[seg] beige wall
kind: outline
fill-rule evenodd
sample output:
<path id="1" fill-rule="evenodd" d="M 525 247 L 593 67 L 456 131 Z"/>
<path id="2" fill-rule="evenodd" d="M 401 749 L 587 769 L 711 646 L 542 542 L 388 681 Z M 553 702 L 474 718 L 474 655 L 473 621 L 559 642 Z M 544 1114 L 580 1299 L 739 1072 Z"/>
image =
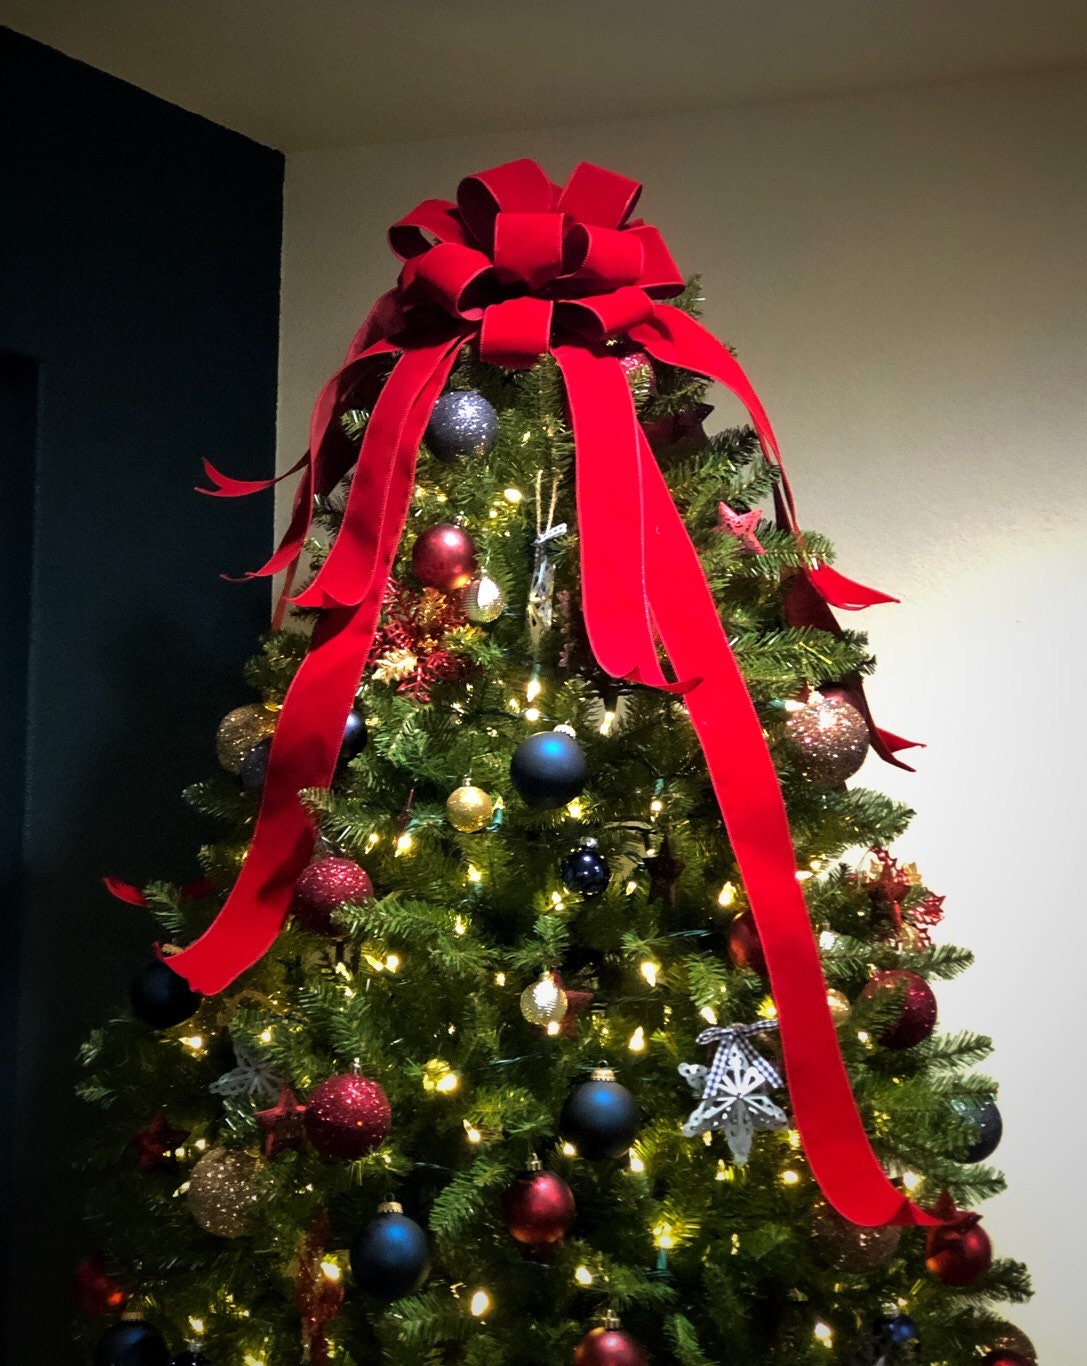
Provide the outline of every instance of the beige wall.
<path id="1" fill-rule="evenodd" d="M 966 978 L 939 989 L 944 1024 L 975 1026 L 994 1035 L 1007 1134 L 1000 1153 L 1012 1187 L 986 1214 L 997 1248 L 1030 1261 L 1040 1293 L 1018 1316 L 1050 1366 L 1081 1359 L 1087 1184 L 1084 1179 L 1087 877 L 1084 873 L 1083 614 L 1087 478 L 1084 474 L 1087 204 L 1082 132 L 1087 126 L 1087 76 L 1067 75 L 743 108 L 678 118 L 292 156 L 288 161 L 283 310 L 281 433 L 284 464 L 302 448 L 310 401 L 375 296 L 395 278 L 384 228 L 423 196 L 451 195 L 460 175 L 520 154 L 538 156 L 557 178 L 586 157 L 645 180 L 644 215 L 661 227 L 682 269 L 703 272 L 709 325 L 736 345 L 776 424 L 807 523 L 834 536 L 846 572 L 901 595 L 904 605 L 871 610 L 866 618 L 882 666 L 871 692 L 884 725 L 929 742 L 912 777 L 871 761 L 863 777 L 915 806 L 920 816 L 897 850 L 947 896 L 946 936 L 975 948 L 979 963 Z"/>

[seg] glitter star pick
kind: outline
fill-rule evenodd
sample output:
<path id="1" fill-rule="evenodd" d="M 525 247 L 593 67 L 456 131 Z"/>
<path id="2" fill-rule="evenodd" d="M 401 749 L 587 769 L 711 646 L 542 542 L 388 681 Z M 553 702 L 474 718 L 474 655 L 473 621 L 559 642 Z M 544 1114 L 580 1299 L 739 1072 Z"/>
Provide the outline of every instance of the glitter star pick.
<path id="1" fill-rule="evenodd" d="M 718 522 L 715 529 L 720 532 L 729 534 L 742 542 L 743 548 L 754 554 L 764 554 L 765 550 L 756 536 L 756 529 L 762 518 L 761 510 L 757 509 L 744 513 L 735 512 L 725 501 L 718 504 Z"/>

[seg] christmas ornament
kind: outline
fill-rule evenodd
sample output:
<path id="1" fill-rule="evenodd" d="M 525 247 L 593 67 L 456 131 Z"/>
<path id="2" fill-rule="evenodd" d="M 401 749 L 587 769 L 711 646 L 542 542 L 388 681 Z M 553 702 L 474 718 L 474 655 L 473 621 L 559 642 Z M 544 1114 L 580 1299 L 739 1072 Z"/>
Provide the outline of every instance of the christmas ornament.
<path id="1" fill-rule="evenodd" d="M 336 938 L 344 933 L 333 921 L 333 913 L 344 905 L 368 901 L 373 897 L 373 887 L 370 877 L 363 868 L 352 860 L 340 857 L 318 858 L 306 868 L 298 879 L 291 907 L 296 923 L 310 932 Z"/>
<path id="2" fill-rule="evenodd" d="M 304 1118 L 307 1107 L 299 1102 L 290 1086 L 282 1086 L 275 1106 L 255 1113 L 254 1118 L 264 1134 L 263 1156 L 270 1159 L 283 1150 L 305 1151 L 305 1133 Z"/>
<path id="3" fill-rule="evenodd" d="M 954 1107 L 962 1117 L 970 1121 L 977 1128 L 977 1138 L 968 1148 L 962 1160 L 972 1163 L 986 1160 L 996 1149 L 1001 1141 L 1003 1130 L 1002 1116 L 994 1099 L 980 1104 L 961 1098 L 952 1102 Z"/>
<path id="4" fill-rule="evenodd" d="M 529 806 L 537 810 L 548 810 L 563 806 L 580 794 L 587 780 L 588 772 L 584 752 L 573 735 L 561 728 L 530 735 L 518 745 L 511 760 L 510 773 L 515 788 Z"/>
<path id="5" fill-rule="evenodd" d="M 878 974 L 867 983 L 860 994 L 860 1000 L 878 1003 L 881 1007 L 897 1000 L 900 1008 L 898 1019 L 884 1029 L 878 1040 L 885 1048 L 900 1049 L 912 1047 L 929 1037 L 935 1026 L 937 1015 L 937 1005 L 935 997 L 927 982 L 917 974 L 904 969 L 893 969 Z"/>
<path id="6" fill-rule="evenodd" d="M 236 1098 L 244 1096 L 252 1100 L 261 1099 L 271 1100 L 276 1096 L 283 1082 L 267 1062 L 249 1045 L 240 1039 L 233 1039 L 233 1048 L 236 1066 L 219 1077 L 208 1089 L 212 1094 Z"/>
<path id="7" fill-rule="evenodd" d="M 479 624 L 487 624 L 499 619 L 505 608 L 505 595 L 497 582 L 484 572 L 476 576 L 464 590 L 464 605 L 465 613 L 469 621 Z"/>
<path id="8" fill-rule="evenodd" d="M 906 904 L 913 890 L 921 885 L 921 877 L 915 864 L 901 865 L 882 847 L 876 846 L 870 852 L 868 870 L 857 877 L 870 896 L 875 921 L 885 922 L 888 937 L 894 939 L 905 952 L 920 952 L 932 945 L 931 928 L 942 920 L 944 897 L 929 893 L 922 900 L 911 905 Z"/>
<path id="9" fill-rule="evenodd" d="M 531 1024 L 546 1027 L 559 1024 L 567 1013 L 568 1003 L 566 993 L 552 972 L 544 971 L 538 979 L 523 991 L 520 997 L 520 1007 L 523 1017 Z"/>
<path id="10" fill-rule="evenodd" d="M 486 827 L 490 822 L 494 813 L 493 803 L 489 795 L 483 790 L 473 785 L 469 779 L 465 779 L 464 784 L 453 791 L 446 802 L 446 816 L 455 829 L 463 833 L 475 833 Z"/>
<path id="11" fill-rule="evenodd" d="M 120 1311 L 128 1297 L 125 1291 L 108 1273 L 101 1259 L 96 1256 L 88 1256 L 80 1261 L 75 1269 L 74 1278 L 77 1304 L 82 1312 L 99 1317 L 105 1317 Z"/>
<path id="12" fill-rule="evenodd" d="M 257 794 L 263 790 L 271 748 L 271 737 L 262 740 L 247 753 L 239 771 L 239 777 L 246 791 Z"/>
<path id="13" fill-rule="evenodd" d="M 554 976 L 559 987 L 564 991 L 567 1002 L 567 1010 L 558 1030 L 558 1034 L 563 1037 L 575 1037 L 578 1032 L 580 1016 L 590 1007 L 594 998 L 594 992 L 577 990 L 567 988 L 560 973 L 556 972 Z"/>
<path id="14" fill-rule="evenodd" d="M 404 683 L 416 676 L 420 666 L 418 657 L 407 647 L 394 647 L 384 651 L 375 658 L 373 673 L 375 680 L 384 683 Z"/>
<path id="15" fill-rule="evenodd" d="M 901 1228 L 895 1225 L 868 1227 L 854 1224 L 825 1203 L 820 1202 L 815 1207 L 812 1219 L 812 1233 L 815 1244 L 825 1261 L 836 1269 L 853 1274 L 870 1271 L 886 1264 L 895 1254 L 900 1244 Z"/>
<path id="16" fill-rule="evenodd" d="M 362 712 L 357 709 L 352 709 L 349 713 L 345 724 L 344 737 L 341 747 L 339 759 L 341 763 L 348 762 L 364 750 L 368 742 L 368 730 L 365 717 Z"/>
<path id="17" fill-rule="evenodd" d="M 98 1341 L 94 1354 L 94 1366 L 169 1366 L 169 1353 L 160 1332 L 152 1325 L 139 1318 L 126 1318 L 108 1328 Z"/>
<path id="18" fill-rule="evenodd" d="M 359 1234 L 350 1251 L 350 1262 L 355 1283 L 365 1292 L 387 1302 L 391 1302 L 416 1292 L 429 1272 L 429 1249 L 425 1232 L 415 1221 L 405 1215 L 400 1203 L 389 1201 L 378 1206 L 377 1215 Z"/>
<path id="19" fill-rule="evenodd" d="M 376 1149 L 387 1137 L 391 1128 L 391 1109 L 384 1090 L 375 1082 L 354 1072 L 331 1077 L 318 1085 L 310 1095 L 304 1118 L 306 1132 L 314 1148 L 322 1157 L 353 1161 Z"/>
<path id="20" fill-rule="evenodd" d="M 629 1090 L 616 1081 L 614 1071 L 607 1067 L 593 1070 L 590 1080 L 574 1087 L 567 1097 L 560 1114 L 559 1127 L 563 1138 L 574 1144 L 581 1156 L 591 1160 L 619 1157 L 628 1150 L 637 1133 L 639 1125 L 639 1110 L 636 1102 Z"/>
<path id="21" fill-rule="evenodd" d="M 426 429 L 425 440 L 430 451 L 440 460 L 451 461 L 461 456 L 486 454 L 493 448 L 499 432 L 499 419 L 496 410 L 477 390 L 449 392 L 440 396 L 436 402 Z"/>
<path id="22" fill-rule="evenodd" d="M 777 1021 L 757 1021 L 724 1027 L 712 1026 L 698 1034 L 697 1042 L 715 1049 L 709 1068 L 699 1064 L 680 1064 L 678 1071 L 701 1100 L 682 1127 L 683 1135 L 690 1137 L 717 1130 L 722 1131 L 734 1160 L 740 1166 L 747 1162 L 755 1132 L 780 1129 L 788 1126 L 788 1116 L 764 1093 L 764 1087 L 779 1088 L 785 1085 L 778 1069 L 754 1047 L 754 1037 L 777 1029 Z"/>
<path id="23" fill-rule="evenodd" d="M 622 1329 L 616 1316 L 607 1314 L 602 1325 L 590 1331 L 575 1350 L 573 1360 L 574 1366 L 649 1366 L 649 1358 L 639 1343 Z"/>
<path id="24" fill-rule="evenodd" d="M 914 1320 L 907 1315 L 902 1314 L 891 1317 L 883 1317 L 876 1320 L 872 1326 L 878 1343 L 882 1346 L 900 1347 L 912 1343 L 919 1342 L 919 1330 Z M 863 1267 L 858 1270 L 866 1270 L 870 1267 Z"/>
<path id="25" fill-rule="evenodd" d="M 171 1128 L 167 1122 L 165 1114 L 160 1112 L 146 1129 L 138 1133 L 131 1139 L 130 1144 L 136 1151 L 140 1170 L 146 1172 L 160 1168 L 169 1169 L 176 1167 L 177 1161 L 175 1151 L 188 1136 L 190 1131 Z"/>
<path id="26" fill-rule="evenodd" d="M 925 1244 L 925 1265 L 931 1274 L 948 1286 L 961 1288 L 973 1285 L 989 1268 L 992 1258 L 992 1246 L 987 1234 L 980 1226 L 980 1216 L 975 1213 L 957 1211 L 946 1191 L 936 1203 L 933 1212 L 946 1222 L 927 1230 Z"/>
<path id="27" fill-rule="evenodd" d="M 998 1362 L 1001 1352 L 1018 1366 L 1016 1358 L 1020 1358 L 1029 1366 L 1037 1366 L 1037 1352 L 1028 1336 L 1012 1324 L 1002 1324 L 999 1329 L 996 1336 L 986 1345 L 990 1353 L 995 1353 Z M 988 1357 L 982 1360 L 990 1361 Z"/>
<path id="28" fill-rule="evenodd" d="M 412 565 L 418 579 L 426 586 L 448 592 L 467 586 L 475 573 L 477 567 L 475 547 L 469 535 L 459 526 L 449 522 L 425 529 L 418 537 L 412 550 Z"/>
<path id="29" fill-rule="evenodd" d="M 327 1366 L 330 1354 L 325 1328 L 340 1311 L 344 1298 L 344 1285 L 337 1266 L 326 1258 L 326 1248 L 329 1236 L 330 1222 L 327 1210 L 322 1210 L 315 1219 L 299 1251 L 297 1272 L 295 1280 L 296 1292 L 295 1305 L 302 1320 L 302 1361 L 317 1366 Z M 326 1272 L 329 1265 L 334 1266 L 337 1274 L 331 1276 Z"/>
<path id="30" fill-rule="evenodd" d="M 570 892 L 578 892 L 587 897 L 601 894 L 607 887 L 610 877 L 610 869 L 606 860 L 598 851 L 595 840 L 586 840 L 580 847 L 569 854 L 561 864 L 560 873 L 563 883 Z"/>
<path id="31" fill-rule="evenodd" d="M 421 702 L 429 701 L 431 688 L 437 683 L 463 679 L 472 669 L 471 661 L 455 651 L 458 642 L 465 632 L 475 631 L 468 625 L 460 593 L 449 595 L 434 588 L 425 588 L 421 594 L 403 585 L 389 581 L 383 605 L 383 623 L 376 634 L 367 660 L 376 680 L 396 686 L 397 690 Z"/>
<path id="32" fill-rule="evenodd" d="M 225 770 L 235 775 L 239 774 L 245 759 L 254 746 L 274 732 L 278 713 L 260 703 L 250 703 L 232 710 L 221 722 L 216 732 L 216 750 L 218 761 Z"/>
<path id="33" fill-rule="evenodd" d="M 236 1238 L 247 1231 L 253 1213 L 261 1197 L 257 1172 L 257 1159 L 245 1151 L 214 1147 L 203 1154 L 191 1171 L 187 1199 L 189 1211 L 195 1221 L 205 1232 L 224 1238 Z"/>
<path id="34" fill-rule="evenodd" d="M 753 916 L 750 911 L 743 911 L 732 920 L 728 928 L 727 937 L 727 946 L 731 959 L 737 967 L 751 971 L 763 977 L 767 976 L 767 966 L 761 942 Z"/>
<path id="35" fill-rule="evenodd" d="M 785 726 L 790 745 L 796 757 L 799 771 L 804 778 L 819 787 L 838 787 L 859 770 L 865 759 L 869 748 L 869 731 L 863 715 L 840 693 L 814 694 L 802 709 L 791 714 Z"/>
<path id="36" fill-rule="evenodd" d="M 852 1008 L 848 997 L 843 993 L 835 989 L 827 989 L 827 1003 L 833 1021 L 836 1027 L 848 1021 Z"/>
<path id="37" fill-rule="evenodd" d="M 562 1241 L 574 1219 L 576 1211 L 573 1193 L 568 1184 L 556 1173 L 542 1170 L 538 1159 L 533 1157 L 527 1170 L 518 1176 L 503 1197 L 503 1216 L 507 1232 L 518 1242 L 530 1246 L 548 1246 Z"/>
<path id="38" fill-rule="evenodd" d="M 170 1366 L 212 1366 L 211 1360 L 195 1347 L 191 1347 L 171 1359 Z"/>
<path id="39" fill-rule="evenodd" d="M 980 1359 L 980 1366 L 1033 1366 L 1032 1360 L 1015 1351 L 1001 1349 L 988 1352 Z"/>
<path id="40" fill-rule="evenodd" d="M 198 1008 L 202 1000 L 201 994 L 192 990 L 184 979 L 160 960 L 155 959 L 140 970 L 130 983 L 130 998 L 133 1011 L 142 1022 L 158 1029 L 169 1028 L 189 1019 Z"/>
<path id="41" fill-rule="evenodd" d="M 554 523 L 561 480 L 559 475 L 553 475 L 549 509 L 545 519 L 543 511 L 542 471 L 537 471 L 535 485 L 536 536 L 533 543 L 534 559 L 526 605 L 526 622 L 530 647 L 533 654 L 538 656 L 545 635 L 551 628 L 554 618 L 554 592 L 555 564 L 549 553 L 549 547 L 568 532 L 566 522 Z M 565 650 L 559 666 L 565 667 Z"/>
<path id="42" fill-rule="evenodd" d="M 740 541 L 744 549 L 751 553 L 760 555 L 766 552 L 757 537 L 756 530 L 763 516 L 759 509 L 741 513 L 734 511 L 725 501 L 718 504 L 718 521 L 715 531 L 728 534 Z"/>
<path id="43" fill-rule="evenodd" d="M 632 350 L 619 355 L 618 359 L 636 404 L 643 404 L 656 390 L 656 377 L 649 357 L 643 350 Z"/>

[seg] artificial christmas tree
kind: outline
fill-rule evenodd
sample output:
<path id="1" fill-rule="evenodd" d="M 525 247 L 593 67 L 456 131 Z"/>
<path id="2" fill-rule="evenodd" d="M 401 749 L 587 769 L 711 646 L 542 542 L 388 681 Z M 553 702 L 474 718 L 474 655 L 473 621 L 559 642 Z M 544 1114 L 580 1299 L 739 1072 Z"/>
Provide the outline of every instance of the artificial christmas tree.
<path id="1" fill-rule="evenodd" d="M 154 910 L 173 945 L 135 997 L 139 1018 L 114 1022 L 87 1042 L 85 1095 L 108 1106 L 87 1171 L 101 1271 L 174 1353 L 196 1352 L 216 1366 L 284 1366 L 303 1361 L 549 1365 L 574 1361 L 715 1363 L 966 1362 L 1011 1340 L 989 1305 L 1028 1293 L 1022 1267 L 988 1255 L 972 1206 L 1002 1185 L 978 1157 L 993 1082 L 971 1071 L 989 1049 L 982 1037 L 936 1035 L 929 980 L 961 972 L 970 955 L 929 939 L 940 902 L 886 852 L 911 813 L 849 780 L 870 749 L 893 763 L 908 743 L 876 726 L 861 686 L 871 664 L 863 635 L 842 629 L 831 611 L 888 600 L 832 571 L 825 538 L 800 529 L 768 420 L 735 359 L 694 320 L 694 304 L 655 229 L 628 221 L 639 187 L 612 172 L 581 165 L 560 192 L 532 162 L 517 162 L 463 181 L 456 204 L 428 200 L 391 231 L 405 267 L 320 397 L 291 527 L 267 572 L 310 563 L 293 628 L 272 632 L 248 676 L 261 698 L 232 711 L 218 734 L 223 773 L 188 794 L 230 831 L 202 853 L 204 879 L 186 888 L 111 889 Z M 755 425 L 704 437 L 706 377 L 724 381 L 745 403 Z M 139 1164 L 130 1147 L 158 1114 L 181 1134 L 170 1164 Z M 219 493 L 255 491 L 212 470 Z"/>

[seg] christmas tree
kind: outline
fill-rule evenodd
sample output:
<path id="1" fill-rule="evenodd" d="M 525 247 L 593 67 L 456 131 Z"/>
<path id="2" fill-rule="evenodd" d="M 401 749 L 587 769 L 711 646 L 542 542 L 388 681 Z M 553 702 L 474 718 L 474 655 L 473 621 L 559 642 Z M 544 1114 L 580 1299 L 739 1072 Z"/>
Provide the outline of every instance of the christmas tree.
<path id="1" fill-rule="evenodd" d="M 561 193 L 529 162 L 465 180 L 456 206 L 428 200 L 391 233 L 406 267 L 321 397 L 292 527 L 268 570 L 308 565 L 288 628 L 273 630 L 247 672 L 253 696 L 224 719 L 216 741 L 221 771 L 186 794 L 222 827 L 192 885 L 111 889 L 155 912 L 166 942 L 131 984 L 132 1009 L 87 1041 L 83 1095 L 104 1108 L 86 1166 L 93 1245 L 77 1276 L 86 1325 L 96 1362 L 284 1366 L 298 1362 L 522 1364 L 1005 1363 L 1034 1362 L 1033 1348 L 999 1308 L 1030 1293 L 1024 1268 L 993 1253 L 973 1207 L 1003 1187 L 988 1161 L 1001 1135 L 984 1037 L 938 1033 L 931 982 L 965 970 L 970 953 L 931 939 L 943 901 L 890 852 L 912 813 L 851 780 L 871 748 L 893 763 L 907 743 L 875 726 L 862 689 L 873 663 L 863 633 L 842 629 L 829 608 L 885 600 L 829 570 L 830 543 L 799 525 L 765 414 L 729 352 L 701 341 L 696 285 L 683 286 L 657 234 L 629 218 L 637 186 L 583 165 Z M 730 382 L 755 423 L 705 435 L 707 376 Z M 221 493 L 254 489 L 211 472 Z M 779 826 L 789 841 L 782 887 Z"/>

